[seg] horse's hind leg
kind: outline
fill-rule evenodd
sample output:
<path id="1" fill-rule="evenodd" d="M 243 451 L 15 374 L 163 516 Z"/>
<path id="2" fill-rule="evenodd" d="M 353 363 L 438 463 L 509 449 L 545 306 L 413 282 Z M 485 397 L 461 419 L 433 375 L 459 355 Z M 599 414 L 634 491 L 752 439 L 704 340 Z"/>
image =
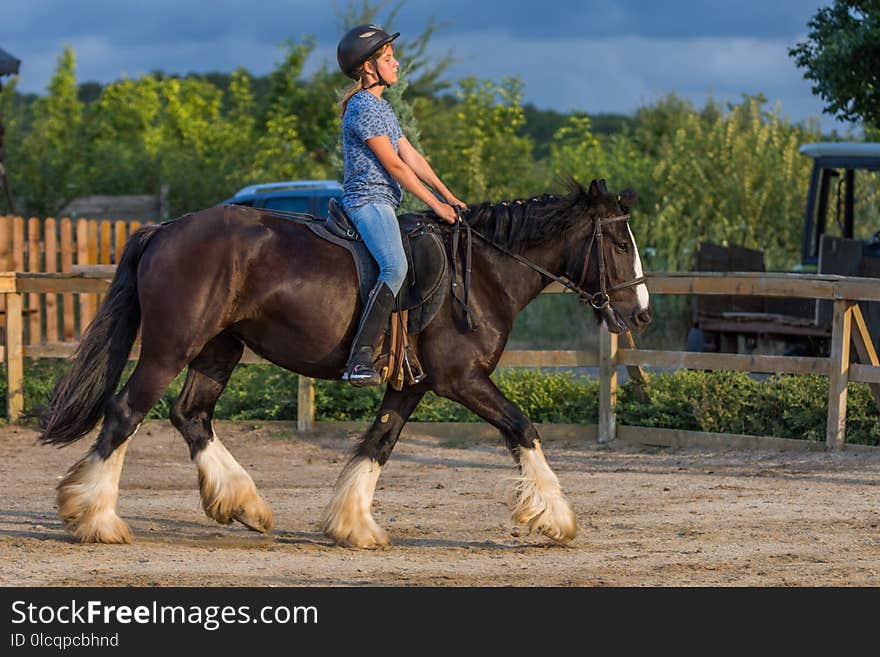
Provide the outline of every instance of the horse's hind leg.
<path id="1" fill-rule="evenodd" d="M 537 431 L 522 411 L 502 394 L 488 376 L 475 378 L 461 377 L 448 388 L 437 392 L 462 404 L 500 430 L 520 468 L 521 475 L 516 490 L 516 497 L 512 514 L 515 522 L 527 525 L 531 531 L 538 531 L 555 541 L 561 543 L 569 542 L 575 537 L 577 530 L 576 519 L 562 492 L 558 479 L 545 460 Z"/>
<path id="2" fill-rule="evenodd" d="M 371 427 L 359 443 L 336 483 L 331 501 L 324 513 L 322 527 L 325 534 L 339 545 L 362 548 L 388 545 L 390 541 L 387 534 L 376 522 L 371 513 L 375 489 L 382 467 L 389 457 L 404 425 L 424 395 L 424 391 L 409 389 L 398 391 L 388 386 L 378 414 Z"/>
<path id="3" fill-rule="evenodd" d="M 173 424 L 182 434 L 190 449 L 191 458 L 197 465 L 201 499 L 205 514 L 222 524 L 229 524 L 235 519 L 254 531 L 267 532 L 273 527 L 272 510 L 259 494 L 251 477 L 224 446 L 214 432 L 212 421 L 215 406 L 243 352 L 242 342 L 230 335 L 221 333 L 206 344 L 200 353 L 189 365 L 187 377 L 182 392 L 171 408 L 170 417 Z"/>
<path id="4" fill-rule="evenodd" d="M 116 543 L 131 543 L 131 534 L 126 524 L 116 513 L 119 480 L 128 440 L 135 432 L 144 418 L 182 367 L 142 358 L 120 393 L 110 398 L 105 404 L 103 424 L 97 439 L 87 454 L 71 467 L 57 487 L 58 513 L 75 536 L 83 542 Z"/>

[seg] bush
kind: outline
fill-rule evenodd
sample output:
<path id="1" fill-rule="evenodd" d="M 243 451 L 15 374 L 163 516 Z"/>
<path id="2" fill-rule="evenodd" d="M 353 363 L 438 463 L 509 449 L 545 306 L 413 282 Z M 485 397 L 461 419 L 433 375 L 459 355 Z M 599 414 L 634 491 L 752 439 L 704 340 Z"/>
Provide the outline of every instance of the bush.
<path id="1" fill-rule="evenodd" d="M 743 373 L 681 370 L 673 373 L 652 374 L 646 396 L 638 395 L 632 381 L 622 386 L 618 410 L 618 420 L 621 424 L 753 435 L 762 435 L 818 441 L 825 441 L 827 416 L 828 382 L 825 377 L 810 375 L 775 375 L 761 381 Z M 850 383 L 848 389 L 846 441 L 852 444 L 880 445 L 880 416 L 869 387 L 860 383 Z"/>
<path id="2" fill-rule="evenodd" d="M 828 382 L 824 376 L 775 375 L 761 380 L 744 373 L 682 370 L 672 373 L 653 373 L 644 395 L 631 380 L 621 387 L 618 408 L 618 423 L 627 425 L 779 437 L 823 441 L 826 433 Z M 596 423 L 598 419 L 598 380 L 569 371 L 530 369 L 501 369 L 492 376 L 496 386 L 534 422 L 565 423 Z M 297 374 L 269 365 L 244 365 L 237 368 L 216 407 L 215 418 L 229 420 L 295 420 L 297 415 Z M 319 381 L 315 383 L 316 419 L 327 421 L 371 421 L 379 408 L 385 388 L 355 388 L 343 382 Z M 847 419 L 847 443 L 880 446 L 880 416 L 868 385 L 851 382 L 848 392 Z M 47 400 L 56 379 L 67 363 L 48 360 L 27 361 L 24 387 L 25 413 L 35 413 Z M 458 403 L 427 393 L 410 419 L 425 422 L 474 422 L 480 419 Z M 147 417 L 165 419 L 184 382 L 186 373 L 180 373 Z M 0 378 L 0 390 L 5 395 L 5 375 Z M 130 364 L 122 378 L 123 383 L 133 370 Z"/>

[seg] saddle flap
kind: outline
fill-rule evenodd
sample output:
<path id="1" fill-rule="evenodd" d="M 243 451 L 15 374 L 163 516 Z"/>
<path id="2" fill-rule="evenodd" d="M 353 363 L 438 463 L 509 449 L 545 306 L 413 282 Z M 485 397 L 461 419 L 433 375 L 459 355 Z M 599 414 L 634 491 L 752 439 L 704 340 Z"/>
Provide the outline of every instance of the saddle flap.
<path id="1" fill-rule="evenodd" d="M 356 240 L 360 241 L 361 237 L 345 211 L 334 197 L 330 197 L 328 205 L 328 218 L 326 224 L 327 229 L 343 239 Z"/>
<path id="2" fill-rule="evenodd" d="M 448 268 L 448 261 L 445 249 L 441 240 L 433 231 L 426 230 L 422 231 L 417 230 L 404 238 L 404 244 L 408 251 L 409 269 L 407 276 L 399 294 L 400 309 L 412 310 L 432 297 L 447 276 Z"/>

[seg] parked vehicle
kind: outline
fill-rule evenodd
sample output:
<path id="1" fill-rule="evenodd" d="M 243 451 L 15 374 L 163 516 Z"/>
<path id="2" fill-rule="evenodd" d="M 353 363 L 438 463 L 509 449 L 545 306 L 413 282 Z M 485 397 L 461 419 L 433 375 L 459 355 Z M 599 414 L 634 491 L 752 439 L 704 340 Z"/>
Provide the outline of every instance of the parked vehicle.
<path id="1" fill-rule="evenodd" d="M 233 204 L 280 210 L 290 212 L 303 212 L 326 218 L 328 214 L 328 206 L 330 198 L 340 199 L 343 191 L 341 184 L 334 180 L 303 180 L 301 181 L 287 181 L 252 185 L 242 188 L 233 196 L 223 201 L 222 204 Z"/>
<path id="2" fill-rule="evenodd" d="M 800 272 L 880 278 L 880 143 L 830 142 L 805 144 L 800 149 L 801 154 L 814 159 L 804 217 L 801 261 L 796 269 Z M 743 336 L 746 351 L 751 351 L 760 337 L 785 340 L 787 354 L 826 355 L 831 331 L 831 302 L 780 298 L 696 297 L 693 308 L 693 327 L 688 337 L 688 349 L 696 351 L 739 351 L 739 337 Z M 723 246 L 705 243 L 698 246 L 695 264 L 696 271 L 765 271 L 763 253 L 735 245 Z M 875 345 L 880 341 L 880 303 L 861 303 L 860 307 Z M 857 237 L 872 235 L 869 239 Z"/>

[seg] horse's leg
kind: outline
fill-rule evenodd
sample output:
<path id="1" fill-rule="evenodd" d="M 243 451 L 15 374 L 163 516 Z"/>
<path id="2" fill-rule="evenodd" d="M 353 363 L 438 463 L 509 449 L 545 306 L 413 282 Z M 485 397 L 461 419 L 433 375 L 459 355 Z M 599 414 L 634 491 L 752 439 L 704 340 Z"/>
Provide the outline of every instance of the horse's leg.
<path id="1" fill-rule="evenodd" d="M 389 545 L 390 541 L 386 532 L 376 523 L 371 512 L 375 489 L 382 467 L 388 459 L 407 420 L 424 395 L 424 390 L 405 389 L 400 392 L 388 386 L 378 414 L 371 427 L 361 440 L 336 482 L 331 501 L 323 516 L 322 527 L 325 534 L 339 545 L 360 548 Z"/>
<path id="2" fill-rule="evenodd" d="M 83 542 L 116 543 L 131 543 L 131 534 L 126 524 L 116 513 L 119 480 L 128 440 L 135 432 L 146 415 L 159 399 L 169 384 L 185 364 L 142 357 L 130 378 L 121 391 L 105 403 L 103 424 L 97 439 L 86 455 L 72 466 L 57 487 L 58 513 L 75 536 Z"/>
<path id="3" fill-rule="evenodd" d="M 199 354 L 189 365 L 186 381 L 180 395 L 171 407 L 170 416 L 173 425 L 181 432 L 189 447 L 192 460 L 197 464 L 201 501 L 206 515 L 222 524 L 229 524 L 235 519 L 254 531 L 265 532 L 273 528 L 272 510 L 259 494 L 251 477 L 224 446 L 214 432 L 212 421 L 215 406 L 243 352 L 243 344 L 232 335 L 221 333 L 206 344 Z"/>
<path id="4" fill-rule="evenodd" d="M 564 543 L 571 541 L 576 535 L 577 527 L 576 519 L 562 492 L 558 479 L 545 460 L 538 433 L 531 422 L 519 408 L 504 396 L 488 376 L 479 375 L 475 377 L 462 377 L 451 384 L 450 388 L 436 391 L 460 403 L 500 430 L 506 441 L 509 449 L 520 467 L 521 475 L 516 490 L 516 498 L 512 514 L 515 522 L 528 525 L 531 531 L 538 531 L 557 542 Z"/>

